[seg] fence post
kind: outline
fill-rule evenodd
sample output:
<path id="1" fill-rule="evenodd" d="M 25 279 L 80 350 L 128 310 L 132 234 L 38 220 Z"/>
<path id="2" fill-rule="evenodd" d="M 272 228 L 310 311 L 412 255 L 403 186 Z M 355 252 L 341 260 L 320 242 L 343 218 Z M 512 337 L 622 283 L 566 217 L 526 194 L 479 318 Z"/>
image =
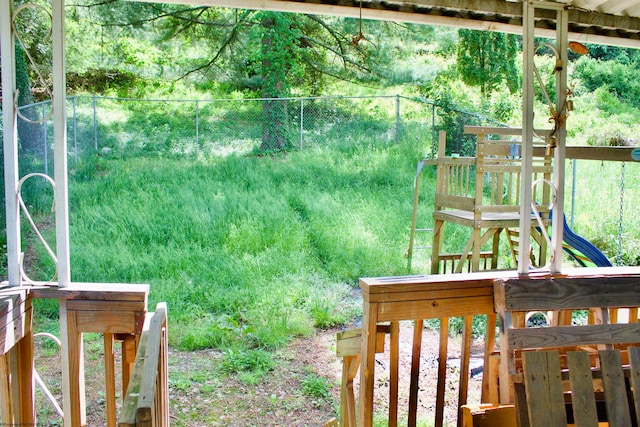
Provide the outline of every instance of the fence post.
<path id="1" fill-rule="evenodd" d="M 301 151 L 303 147 L 303 132 L 304 104 L 304 99 L 301 99 L 300 102 L 300 147 Z"/>
<path id="2" fill-rule="evenodd" d="M 400 123 L 401 119 L 400 118 L 400 96 L 398 93 L 396 96 L 396 143 L 399 143 L 400 139 L 401 124 Z"/>
<path id="3" fill-rule="evenodd" d="M 72 97 L 73 119 L 73 134 L 74 154 L 74 158 L 77 164 L 78 159 L 77 146 L 77 124 L 76 103 L 76 96 Z"/>
<path id="4" fill-rule="evenodd" d="M 94 135 L 94 148 L 97 152 L 98 148 L 98 144 L 97 125 L 97 100 L 96 95 L 93 95 L 93 115 Z"/>
<path id="5" fill-rule="evenodd" d="M 44 119 L 47 117 L 46 110 L 46 103 L 42 103 L 42 115 L 43 119 L 42 123 L 43 129 L 43 143 L 44 165 L 44 173 L 48 176 L 48 161 L 47 138 L 47 120 Z"/>
<path id="6" fill-rule="evenodd" d="M 436 108 L 435 104 L 432 104 L 432 141 L 431 154 L 431 158 L 435 158 L 436 156 L 436 147 L 435 126 L 435 108 Z"/>
<path id="7" fill-rule="evenodd" d="M 196 134 L 196 153 L 199 153 L 199 102 L 197 99 L 195 102 L 195 120 L 196 130 L 195 128 Z"/>

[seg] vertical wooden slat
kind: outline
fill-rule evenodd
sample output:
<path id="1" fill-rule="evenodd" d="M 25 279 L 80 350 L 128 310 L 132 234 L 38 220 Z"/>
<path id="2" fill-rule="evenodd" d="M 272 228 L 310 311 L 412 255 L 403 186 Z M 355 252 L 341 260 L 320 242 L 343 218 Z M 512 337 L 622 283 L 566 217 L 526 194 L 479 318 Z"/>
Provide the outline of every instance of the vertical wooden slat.
<path id="1" fill-rule="evenodd" d="M 33 376 L 34 364 L 34 346 L 32 328 L 32 317 L 31 300 L 27 299 L 24 303 L 23 322 L 21 322 L 23 329 L 23 336 L 16 346 L 16 353 L 18 361 L 18 373 L 14 377 L 19 386 L 19 403 L 20 407 L 18 424 L 31 425 L 35 423 L 36 416 L 35 411 L 35 380 Z"/>
<path id="2" fill-rule="evenodd" d="M 442 427 L 444 420 L 444 409 L 446 385 L 447 359 L 448 355 L 448 318 L 441 318 L 440 321 L 439 348 L 438 366 L 437 387 L 436 400 L 435 421 L 434 423 L 435 427 Z"/>
<path id="3" fill-rule="evenodd" d="M 496 381 L 493 385 L 497 385 L 497 376 L 493 375 L 497 372 L 497 359 L 491 356 L 494 350 L 495 340 L 495 336 L 496 314 L 488 314 L 486 321 L 485 343 L 484 360 L 484 371 L 482 380 L 481 403 L 498 403 L 497 390 L 491 390 L 494 377 Z"/>
<path id="4" fill-rule="evenodd" d="M 621 359 L 619 351 L 615 350 L 599 350 L 599 357 L 601 366 L 606 405 L 607 415 L 610 427 L 631 427 L 631 421 L 627 398 L 624 376 L 622 369 Z"/>
<path id="5" fill-rule="evenodd" d="M 634 402 L 634 406 L 636 417 L 635 421 L 637 425 L 640 425 L 640 348 L 634 347 L 628 349 L 629 354 L 630 370 L 630 381 L 633 391 Z"/>
<path id="6" fill-rule="evenodd" d="M 360 376 L 359 417 L 359 427 L 372 427 L 373 419 L 373 409 L 375 367 L 375 356 L 376 336 L 378 313 L 378 304 L 369 302 L 368 304 L 364 304 L 363 310 L 362 343 L 361 351 L 362 357 Z"/>
<path id="7" fill-rule="evenodd" d="M 9 425 L 13 424 L 13 411 L 11 387 L 10 362 L 10 353 L 6 353 L 1 355 L 0 356 L 0 401 L 1 421 L 3 425 Z"/>
<path id="8" fill-rule="evenodd" d="M 408 410 L 408 427 L 416 427 L 417 417 L 418 396 L 419 386 L 419 376 L 421 353 L 423 329 L 423 319 L 415 320 L 414 329 L 410 378 L 410 384 Z"/>
<path id="9" fill-rule="evenodd" d="M 457 410 L 458 418 L 458 427 L 461 427 L 461 414 L 460 409 L 462 405 L 466 405 L 467 401 L 469 377 L 469 370 L 471 347 L 472 334 L 473 316 L 465 316 L 463 320 L 463 325 L 461 349 L 461 357 L 459 377 L 458 398 L 458 412 Z"/>
<path id="10" fill-rule="evenodd" d="M 114 335 L 111 333 L 104 333 L 103 339 L 104 343 L 105 382 L 106 394 L 106 407 L 107 427 L 115 427 L 117 422 L 116 413 L 116 396 L 115 373 L 114 346 Z"/>
<path id="11" fill-rule="evenodd" d="M 354 356 L 344 356 L 343 359 L 342 376 L 341 399 L 340 424 L 341 427 L 356 427 L 356 405 L 354 396 L 353 381 L 359 367 L 360 361 L 360 355 Z"/>
<path id="12" fill-rule="evenodd" d="M 571 391 L 572 404 L 575 423 L 577 427 L 598 427 L 598 420 L 589 355 L 584 351 L 573 351 L 567 353 Z"/>
<path id="13" fill-rule="evenodd" d="M 389 400 L 389 427 L 397 427 L 398 413 L 398 395 L 399 373 L 399 322 L 393 321 L 395 322 L 390 322 L 390 377 Z"/>
<path id="14" fill-rule="evenodd" d="M 122 342 L 122 381 L 123 397 L 127 394 L 128 390 L 128 386 L 135 361 L 137 347 L 136 338 L 132 335 L 125 335 Z"/>
<path id="15" fill-rule="evenodd" d="M 530 425 L 534 427 L 542 426 L 549 427 L 566 427 L 567 421 L 561 384 L 559 356 L 558 351 L 545 351 L 543 352 L 527 352 L 523 354 L 523 362 L 524 380 L 528 405 Z"/>
<path id="16" fill-rule="evenodd" d="M 60 328 L 62 347 L 63 351 L 62 358 L 63 373 L 64 419 L 64 427 L 82 427 L 86 425 L 85 386 L 84 379 L 84 364 L 82 334 L 78 330 L 77 325 L 76 312 L 72 310 L 67 310 L 67 300 L 60 300 Z"/>

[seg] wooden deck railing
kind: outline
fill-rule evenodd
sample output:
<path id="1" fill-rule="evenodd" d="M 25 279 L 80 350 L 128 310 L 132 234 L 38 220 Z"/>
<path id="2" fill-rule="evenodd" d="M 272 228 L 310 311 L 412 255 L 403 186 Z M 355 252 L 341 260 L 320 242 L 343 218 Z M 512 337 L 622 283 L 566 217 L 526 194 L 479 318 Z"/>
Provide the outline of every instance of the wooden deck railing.
<path id="1" fill-rule="evenodd" d="M 166 304 L 158 303 L 155 313 L 147 314 L 143 328 L 133 370 L 124 401 L 123 407 L 118 420 L 118 427 L 132 427 L 153 426 L 164 427 L 169 425 L 168 404 L 168 374 L 167 315 Z"/>
<path id="2" fill-rule="evenodd" d="M 73 283 L 64 288 L 49 286 L 24 286 L 10 287 L 0 283 L 0 425 L 36 425 L 34 378 L 34 336 L 32 328 L 32 299 L 38 298 L 59 300 L 62 349 L 62 391 L 64 403 L 64 426 L 87 427 L 86 415 L 83 334 L 88 332 L 104 334 L 104 371 L 106 426 L 168 426 L 167 312 L 165 303 L 158 304 L 155 313 L 147 313 L 148 285 L 79 283 Z M 121 342 L 121 373 L 122 395 L 126 399 L 117 418 L 116 342 Z"/>

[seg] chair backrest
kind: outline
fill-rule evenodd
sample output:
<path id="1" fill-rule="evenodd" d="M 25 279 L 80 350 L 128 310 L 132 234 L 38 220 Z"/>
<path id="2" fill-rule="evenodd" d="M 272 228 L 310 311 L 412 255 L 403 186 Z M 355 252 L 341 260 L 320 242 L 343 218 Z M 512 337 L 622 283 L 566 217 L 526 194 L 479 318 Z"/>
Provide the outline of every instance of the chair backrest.
<path id="1" fill-rule="evenodd" d="M 640 323 L 635 319 L 630 319 L 632 323 L 609 324 L 609 311 L 621 308 L 632 308 L 640 306 L 640 277 L 632 275 L 612 277 L 572 277 L 522 278 L 507 280 L 495 280 L 494 285 L 494 301 L 500 324 L 500 399 L 502 403 L 512 402 L 513 398 L 508 380 L 510 375 L 521 371 L 520 355 L 529 350 L 552 349 L 560 349 L 561 353 L 589 346 L 593 348 L 624 348 L 640 342 Z M 533 311 L 563 313 L 566 320 L 547 327 L 537 328 L 524 327 L 525 314 Z M 595 324 L 571 325 L 571 314 L 573 310 L 591 310 L 598 310 L 598 320 Z"/>
<path id="2" fill-rule="evenodd" d="M 528 352 L 523 355 L 523 375 L 512 375 L 516 394 L 516 410 L 519 427 L 539 426 L 552 427 L 564 427 L 570 424 L 579 427 L 597 427 L 600 421 L 606 421 L 610 427 L 624 427 L 637 426 L 640 421 L 639 399 L 640 395 L 640 348 L 629 348 L 629 366 L 623 366 L 619 350 L 602 350 L 598 352 L 599 369 L 592 369 L 590 354 L 585 351 L 572 351 L 566 353 L 568 370 L 562 369 L 559 351 Z M 604 407 L 605 411 L 598 411 L 599 405 Z"/>
<path id="3" fill-rule="evenodd" d="M 518 212 L 520 199 L 521 143 L 522 130 L 513 128 L 465 126 L 465 133 L 475 135 L 477 140 L 476 157 L 445 157 L 446 138 L 441 138 L 437 161 L 438 169 L 435 203 L 435 210 L 454 209 L 474 212 L 477 216 L 484 212 Z M 543 148 L 540 141 L 535 141 L 536 147 L 532 160 L 534 179 L 550 179 L 552 171 L 552 154 Z M 548 186 L 534 189 L 534 198 L 542 208 L 541 213 L 551 200 Z"/>

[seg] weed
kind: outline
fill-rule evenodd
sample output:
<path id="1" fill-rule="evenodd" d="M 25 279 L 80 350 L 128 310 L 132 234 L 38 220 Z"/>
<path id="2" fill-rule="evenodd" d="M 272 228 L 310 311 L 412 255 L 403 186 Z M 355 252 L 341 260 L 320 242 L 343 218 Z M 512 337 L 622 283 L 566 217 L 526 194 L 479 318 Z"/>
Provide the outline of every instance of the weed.
<path id="1" fill-rule="evenodd" d="M 316 399 L 324 399 L 330 397 L 330 391 L 332 386 L 330 382 L 327 378 L 319 376 L 315 374 L 307 374 L 304 378 L 301 383 L 301 389 L 304 395 Z"/>
<path id="2" fill-rule="evenodd" d="M 272 354 L 262 349 L 244 350 L 236 351 L 229 349 L 225 354 L 222 363 L 222 370 L 228 374 L 236 374 L 239 379 L 244 382 L 250 384 L 255 384 L 268 372 L 273 369 L 274 363 Z"/>

